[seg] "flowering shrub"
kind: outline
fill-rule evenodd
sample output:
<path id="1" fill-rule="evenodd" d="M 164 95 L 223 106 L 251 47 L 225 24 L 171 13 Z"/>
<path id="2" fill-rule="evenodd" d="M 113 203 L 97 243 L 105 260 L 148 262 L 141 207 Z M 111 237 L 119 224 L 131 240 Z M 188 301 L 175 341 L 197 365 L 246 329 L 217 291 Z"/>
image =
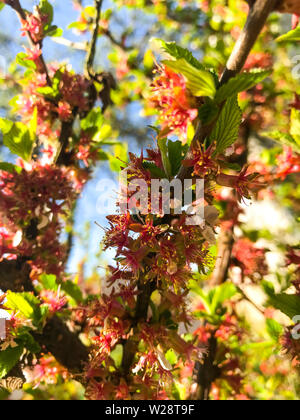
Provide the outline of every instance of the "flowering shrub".
<path id="1" fill-rule="evenodd" d="M 10 162 L 0 162 L 0 308 L 7 316 L 0 354 L 0 399 L 16 398 L 10 381 L 16 374 L 19 399 L 164 400 L 203 400 L 298 399 L 299 341 L 295 337 L 295 320 L 300 314 L 300 274 L 299 237 L 292 232 L 299 221 L 300 126 L 299 93 L 294 81 L 282 64 L 290 62 L 289 51 L 299 39 L 298 17 L 293 17 L 291 32 L 283 35 L 275 1 L 257 0 L 262 14 L 249 12 L 258 3 L 206 1 L 185 3 L 156 1 L 143 4 L 119 0 L 109 10 L 98 0 L 88 7 L 73 1 L 79 18 L 69 26 L 79 36 L 91 34 L 91 42 L 79 43 L 61 37 L 58 42 L 87 52 L 83 74 L 77 73 L 66 63 L 45 63 L 45 37 L 59 38 L 63 32 L 53 24 L 53 7 L 48 0 L 41 0 L 33 12 L 25 11 L 18 0 L 4 0 L 0 4 L 19 15 L 22 35 L 27 37 L 29 44 L 16 58 L 16 64 L 5 83 L 12 81 L 16 95 L 11 101 L 13 116 L 0 119 L 3 147 Z M 117 199 L 118 213 L 108 215 L 102 245 L 104 250 L 114 251 L 114 261 L 107 262 L 105 280 L 98 274 L 86 280 L 81 265 L 76 276 L 68 273 L 68 264 L 73 245 L 76 204 L 95 167 L 107 160 L 113 170 L 126 169 L 127 176 Z M 159 56 L 134 45 L 136 33 L 126 28 L 119 41 L 113 33 L 118 13 L 131 8 L 154 15 L 159 29 Z M 121 142 L 128 134 L 133 116 L 126 113 L 139 102 L 154 126 L 154 144 L 143 151 L 128 152 Z M 265 216 L 266 210 L 250 220 L 248 213 L 271 202 L 288 211 L 276 221 L 288 220 L 293 228 L 275 231 L 274 214 Z M 109 41 L 110 72 L 96 70 L 95 58 L 98 37 Z M 174 186 L 167 197 L 162 186 L 153 194 L 153 181 L 160 179 Z M 255 28 L 256 46 L 252 36 L 239 38 L 247 13 L 250 19 L 244 31 Z M 295 2 L 282 2 L 279 10 L 300 14 Z M 201 199 L 197 196 L 198 180 L 204 180 Z M 198 40 L 199 20 L 203 21 L 203 39 Z M 138 184 L 146 187 L 143 197 L 134 187 Z M 185 205 L 178 199 L 188 192 L 190 199 Z M 176 196 L 176 183 L 184 187 Z M 135 117 L 133 134 L 138 132 Z M 151 205 L 154 197 L 159 206 Z"/>

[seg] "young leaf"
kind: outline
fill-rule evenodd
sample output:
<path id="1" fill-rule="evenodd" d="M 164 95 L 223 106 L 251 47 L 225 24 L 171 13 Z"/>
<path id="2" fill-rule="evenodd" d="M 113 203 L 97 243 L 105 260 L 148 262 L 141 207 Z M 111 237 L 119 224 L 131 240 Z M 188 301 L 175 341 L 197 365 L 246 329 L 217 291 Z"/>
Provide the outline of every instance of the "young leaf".
<path id="1" fill-rule="evenodd" d="M 168 60 L 163 61 L 163 63 L 174 71 L 182 74 L 186 78 L 187 82 L 187 86 L 190 90 L 194 96 L 205 96 L 213 98 L 216 92 L 216 88 L 214 78 L 212 74 L 208 71 L 196 68 L 188 62 L 183 58 L 174 61 Z"/>
<path id="2" fill-rule="evenodd" d="M 216 94 L 215 99 L 216 103 L 220 103 L 229 98 L 236 95 L 241 92 L 248 90 L 264 80 L 267 77 L 271 74 L 271 71 L 267 70 L 254 69 L 249 72 L 245 72 L 238 75 L 231 79 L 224 85 L 219 88 Z"/>
<path id="3" fill-rule="evenodd" d="M 49 2 L 48 0 L 40 0 L 39 8 L 42 14 L 48 17 L 47 22 L 47 26 L 51 25 L 51 24 L 53 20 L 54 12 L 53 7 Z"/>
<path id="4" fill-rule="evenodd" d="M 36 65 L 34 61 L 30 60 L 27 58 L 27 54 L 23 52 L 20 52 L 16 57 L 16 63 L 21 66 L 29 69 L 36 70 Z"/>
<path id="5" fill-rule="evenodd" d="M 83 301 L 83 296 L 79 286 L 71 281 L 66 281 L 61 284 L 61 289 L 77 303 L 79 303 Z"/>
<path id="6" fill-rule="evenodd" d="M 299 25 L 296 29 L 292 30 L 276 39 L 277 42 L 291 42 L 300 41 L 300 27 Z"/>
<path id="7" fill-rule="evenodd" d="M 163 49 L 170 55 L 174 58 L 178 60 L 183 58 L 184 59 L 190 64 L 197 69 L 201 70 L 205 70 L 204 66 L 197 60 L 189 50 L 178 45 L 174 42 L 167 43 L 163 41 L 161 41 L 163 46 Z"/>
<path id="8" fill-rule="evenodd" d="M 151 173 L 151 176 L 158 179 L 163 179 L 167 178 L 167 177 L 164 171 L 158 167 L 152 162 L 150 162 L 144 161 L 143 164 L 144 169 L 148 169 Z"/>
<path id="9" fill-rule="evenodd" d="M 40 280 L 42 284 L 46 290 L 50 290 L 57 291 L 58 289 L 58 285 L 56 281 L 56 277 L 55 275 L 51 275 L 43 274 L 40 276 Z"/>
<path id="10" fill-rule="evenodd" d="M 238 136 L 239 129 L 242 119 L 242 112 L 238 104 L 237 98 L 233 97 L 228 100 L 223 108 L 221 113 L 210 137 L 211 142 L 216 142 L 216 152 L 221 153 L 233 144 L 236 140 Z"/>
<path id="11" fill-rule="evenodd" d="M 10 347 L 3 351 L 0 351 L 0 379 L 4 378 L 18 362 L 20 359 L 23 352 L 23 347 L 21 346 L 17 346 L 19 347 L 13 347 L 15 348 Z"/>
<path id="12" fill-rule="evenodd" d="M 40 321 L 41 316 L 40 307 L 40 303 L 39 299 L 34 296 L 33 294 L 29 293 L 14 293 L 10 291 L 7 294 L 7 300 L 5 304 L 6 308 L 19 312 L 26 318 L 31 319 L 37 323 Z"/>
<path id="13" fill-rule="evenodd" d="M 188 145 L 183 146 L 181 141 L 179 141 L 173 142 L 169 140 L 168 145 L 168 153 L 169 159 L 171 166 L 171 170 L 172 176 L 176 176 L 178 173 L 181 166 L 183 160 L 188 150 Z"/>

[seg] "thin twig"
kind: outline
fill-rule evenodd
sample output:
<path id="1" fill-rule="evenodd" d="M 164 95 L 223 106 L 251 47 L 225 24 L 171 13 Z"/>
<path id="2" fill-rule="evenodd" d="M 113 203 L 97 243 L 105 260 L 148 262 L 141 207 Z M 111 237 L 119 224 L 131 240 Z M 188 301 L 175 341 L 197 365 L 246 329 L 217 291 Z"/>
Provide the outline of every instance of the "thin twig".
<path id="1" fill-rule="evenodd" d="M 95 0 L 96 18 L 95 16 L 92 38 L 89 49 L 87 55 L 86 61 L 85 68 L 86 77 L 90 77 L 92 79 L 96 78 L 93 69 L 96 51 L 97 40 L 99 32 L 99 28 L 101 16 L 101 12 L 103 1 L 104 0 Z"/>
<path id="2" fill-rule="evenodd" d="M 22 21 L 26 20 L 26 14 L 21 5 L 19 0 L 5 0 L 5 3 L 14 9 L 18 16 L 21 23 L 22 23 Z M 47 84 L 52 87 L 52 83 L 49 74 L 47 66 L 44 59 L 42 55 L 39 58 L 41 73 L 44 73 L 46 76 Z M 26 31 L 27 36 L 31 47 L 34 47 L 38 45 L 40 46 L 40 49 L 42 49 L 42 42 L 37 43 L 34 41 L 30 32 Z"/>
<path id="3" fill-rule="evenodd" d="M 51 40 L 56 43 L 73 49 L 86 52 L 88 48 L 88 43 L 86 42 L 77 42 L 69 40 L 63 37 L 51 37 Z"/>
<path id="4" fill-rule="evenodd" d="M 240 72 L 244 66 L 248 56 L 263 28 L 270 13 L 274 10 L 278 0 L 257 0 L 250 9 L 246 24 L 241 34 L 227 63 L 226 68 L 220 80 L 220 84 L 222 85 L 226 83 Z M 199 124 L 190 149 L 187 155 L 188 160 L 192 155 L 192 147 L 198 142 L 203 144 L 205 140 L 211 133 L 216 123 L 225 103 L 220 106 L 219 112 L 215 119 L 210 124 L 203 126 L 199 123 Z M 182 181 L 190 177 L 193 169 L 182 166 L 177 177 Z"/>

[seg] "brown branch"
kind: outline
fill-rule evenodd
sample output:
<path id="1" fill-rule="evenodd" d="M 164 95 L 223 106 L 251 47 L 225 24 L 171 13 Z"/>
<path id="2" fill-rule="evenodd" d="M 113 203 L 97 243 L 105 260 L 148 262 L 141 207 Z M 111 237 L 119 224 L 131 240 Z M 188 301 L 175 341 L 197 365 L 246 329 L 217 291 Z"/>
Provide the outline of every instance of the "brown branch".
<path id="1" fill-rule="evenodd" d="M 249 54 L 265 24 L 270 13 L 274 10 L 277 0 L 256 0 L 250 9 L 246 24 L 239 38 L 227 63 L 226 68 L 220 80 L 221 86 L 241 71 L 246 61 Z M 198 362 L 195 368 L 195 373 L 198 385 L 196 394 L 196 399 L 208 401 L 212 384 L 219 375 L 218 368 L 215 363 L 215 359 L 217 350 L 217 340 L 213 334 L 209 342 L 207 352 L 202 363 Z M 219 251 L 215 269 L 212 278 L 212 284 L 215 285 L 221 284 L 227 280 L 228 271 L 230 264 L 232 249 L 234 244 L 233 227 L 231 230 L 222 230 L 219 240 Z M 212 131 L 218 117 L 210 125 L 202 127 L 200 123 L 192 143 L 199 141 L 202 143 Z M 190 172 L 185 168 L 181 168 L 178 177 L 182 180 L 189 176 Z M 246 146 L 250 133 L 247 127 L 245 132 L 246 140 Z M 220 113 L 224 104 L 222 104 L 219 111 Z M 247 159 L 246 155 L 241 159 Z M 189 154 L 193 153 L 190 149 Z"/>
<path id="2" fill-rule="evenodd" d="M 226 83 L 232 78 L 238 74 L 242 69 L 246 61 L 248 56 L 265 24 L 270 13 L 274 10 L 278 0 L 257 0 L 250 9 L 246 24 L 241 34 L 227 63 L 226 68 L 220 80 L 220 86 Z M 187 155 L 187 159 L 192 158 L 192 147 L 198 142 L 203 144 L 205 140 L 211 133 L 216 123 L 224 105 L 222 104 L 216 117 L 210 124 L 203 126 L 199 122 L 199 124 L 190 149 Z M 177 177 L 182 181 L 185 179 L 190 178 L 193 169 L 182 166 Z"/>
<path id="3" fill-rule="evenodd" d="M 152 294 L 155 290 L 156 286 L 156 282 L 154 281 L 143 284 L 140 279 L 138 282 L 138 291 L 139 293 L 137 299 L 135 316 L 133 322 L 132 327 L 134 331 L 139 323 L 147 320 L 148 308 L 149 308 L 150 300 Z M 134 338 L 135 334 L 133 334 L 133 338 L 129 338 L 124 344 L 124 353 L 122 363 L 122 367 L 125 377 L 130 373 L 130 368 L 132 365 L 138 346 L 138 342 Z"/>
<path id="4" fill-rule="evenodd" d="M 86 59 L 85 70 L 86 77 L 93 79 L 95 78 L 95 74 L 93 68 L 95 58 L 97 41 L 101 16 L 101 12 L 103 1 L 104 0 L 94 0 L 95 7 L 96 11 L 96 16 L 94 22 L 94 27 L 93 29 L 92 38 Z"/>
<path id="5" fill-rule="evenodd" d="M 21 22 L 26 19 L 26 14 L 21 5 L 19 0 L 5 0 L 5 4 L 9 5 L 12 9 L 14 9 L 18 16 L 20 21 Z M 46 76 L 47 83 L 50 87 L 52 84 L 46 64 L 44 59 L 42 55 L 39 57 L 40 67 L 40 72 L 45 74 Z M 41 42 L 37 43 L 34 41 L 30 33 L 31 32 L 26 31 L 27 35 L 31 47 L 34 47 L 38 45 L 42 48 L 42 44 Z"/>
<path id="6" fill-rule="evenodd" d="M 61 319 L 55 316 L 48 320 L 41 334 L 35 332 L 32 334 L 43 350 L 53 354 L 57 361 L 67 368 L 73 373 L 79 372 L 83 364 L 88 361 L 88 349 L 84 346 L 75 333 L 71 332 Z M 4 292 L 10 291 L 17 292 L 35 292 L 30 277 L 30 267 L 24 259 L 19 258 L 13 261 L 3 260 L 0 264 L 0 289 Z"/>

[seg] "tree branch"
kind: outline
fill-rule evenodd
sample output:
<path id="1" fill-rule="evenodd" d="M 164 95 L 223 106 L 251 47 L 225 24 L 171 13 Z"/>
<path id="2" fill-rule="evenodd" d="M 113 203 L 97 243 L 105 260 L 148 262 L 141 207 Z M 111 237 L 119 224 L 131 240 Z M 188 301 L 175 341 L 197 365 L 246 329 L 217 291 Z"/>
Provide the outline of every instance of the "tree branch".
<path id="1" fill-rule="evenodd" d="M 220 85 L 227 83 L 232 78 L 238 74 L 242 69 L 246 61 L 248 56 L 265 24 L 270 13 L 274 10 L 278 0 L 257 0 L 250 9 L 246 24 L 237 42 L 227 63 L 226 67 L 220 80 Z M 203 144 L 205 140 L 211 133 L 216 123 L 224 105 L 222 104 L 216 117 L 210 124 L 203 126 L 199 122 L 197 130 L 186 158 L 188 159 L 192 158 L 192 147 L 198 142 Z M 182 181 L 185 179 L 190 178 L 193 169 L 182 166 L 177 177 Z"/>
<path id="2" fill-rule="evenodd" d="M 86 77 L 90 77 L 91 79 L 95 79 L 95 74 L 93 68 L 95 58 L 97 41 L 99 31 L 99 27 L 101 16 L 101 12 L 103 1 L 104 0 L 94 0 L 95 7 L 96 11 L 96 16 L 94 21 L 94 25 L 92 37 L 86 60 L 85 69 Z"/>
<path id="3" fill-rule="evenodd" d="M 33 333 L 34 337 L 44 351 L 52 353 L 56 360 L 68 369 L 73 373 L 79 372 L 83 364 L 88 361 L 88 349 L 84 346 L 75 333 L 71 332 L 61 319 L 54 315 L 52 318 L 48 320 L 42 334 Z M 4 292 L 10 290 L 14 292 L 35 292 L 30 277 L 30 268 L 25 259 L 19 257 L 18 259 L 13 261 L 3 260 L 0 264 L 0 289 Z"/>
<path id="4" fill-rule="evenodd" d="M 246 61 L 249 54 L 266 22 L 269 15 L 274 9 L 278 0 L 256 0 L 250 9 L 246 24 L 239 38 L 227 63 L 226 68 L 220 80 L 221 85 L 225 84 L 233 77 L 241 71 Z M 214 364 L 217 350 L 217 340 L 213 334 L 209 341 L 207 353 L 204 358 L 203 363 L 197 362 L 195 369 L 198 385 L 196 394 L 196 399 L 203 400 L 208 400 L 212 384 L 219 375 L 218 367 Z M 212 278 L 212 284 L 216 285 L 221 284 L 226 281 L 234 242 L 233 233 L 233 228 L 228 231 L 222 231 L 219 240 L 219 251 L 216 266 Z M 211 132 L 217 120 L 218 116 L 210 125 L 203 127 L 199 124 L 197 131 L 192 144 L 198 141 L 202 143 Z M 182 180 L 191 174 L 183 166 L 178 174 L 178 178 Z M 246 131 L 246 144 L 250 135 L 248 128 Z M 224 104 L 220 108 L 220 113 Z M 188 152 L 191 154 L 192 150 Z"/>
<path id="5" fill-rule="evenodd" d="M 26 19 L 26 14 L 21 5 L 19 0 L 5 0 L 5 4 L 9 5 L 12 9 L 14 9 L 18 16 L 21 22 Z M 50 87 L 52 84 L 47 67 L 45 61 L 42 55 L 39 58 L 41 73 L 43 73 L 46 75 L 47 83 Z M 35 42 L 32 37 L 30 33 L 31 32 L 26 31 L 27 35 L 31 47 L 35 47 L 35 46 L 39 45 L 42 50 L 42 42 L 38 43 Z"/>

